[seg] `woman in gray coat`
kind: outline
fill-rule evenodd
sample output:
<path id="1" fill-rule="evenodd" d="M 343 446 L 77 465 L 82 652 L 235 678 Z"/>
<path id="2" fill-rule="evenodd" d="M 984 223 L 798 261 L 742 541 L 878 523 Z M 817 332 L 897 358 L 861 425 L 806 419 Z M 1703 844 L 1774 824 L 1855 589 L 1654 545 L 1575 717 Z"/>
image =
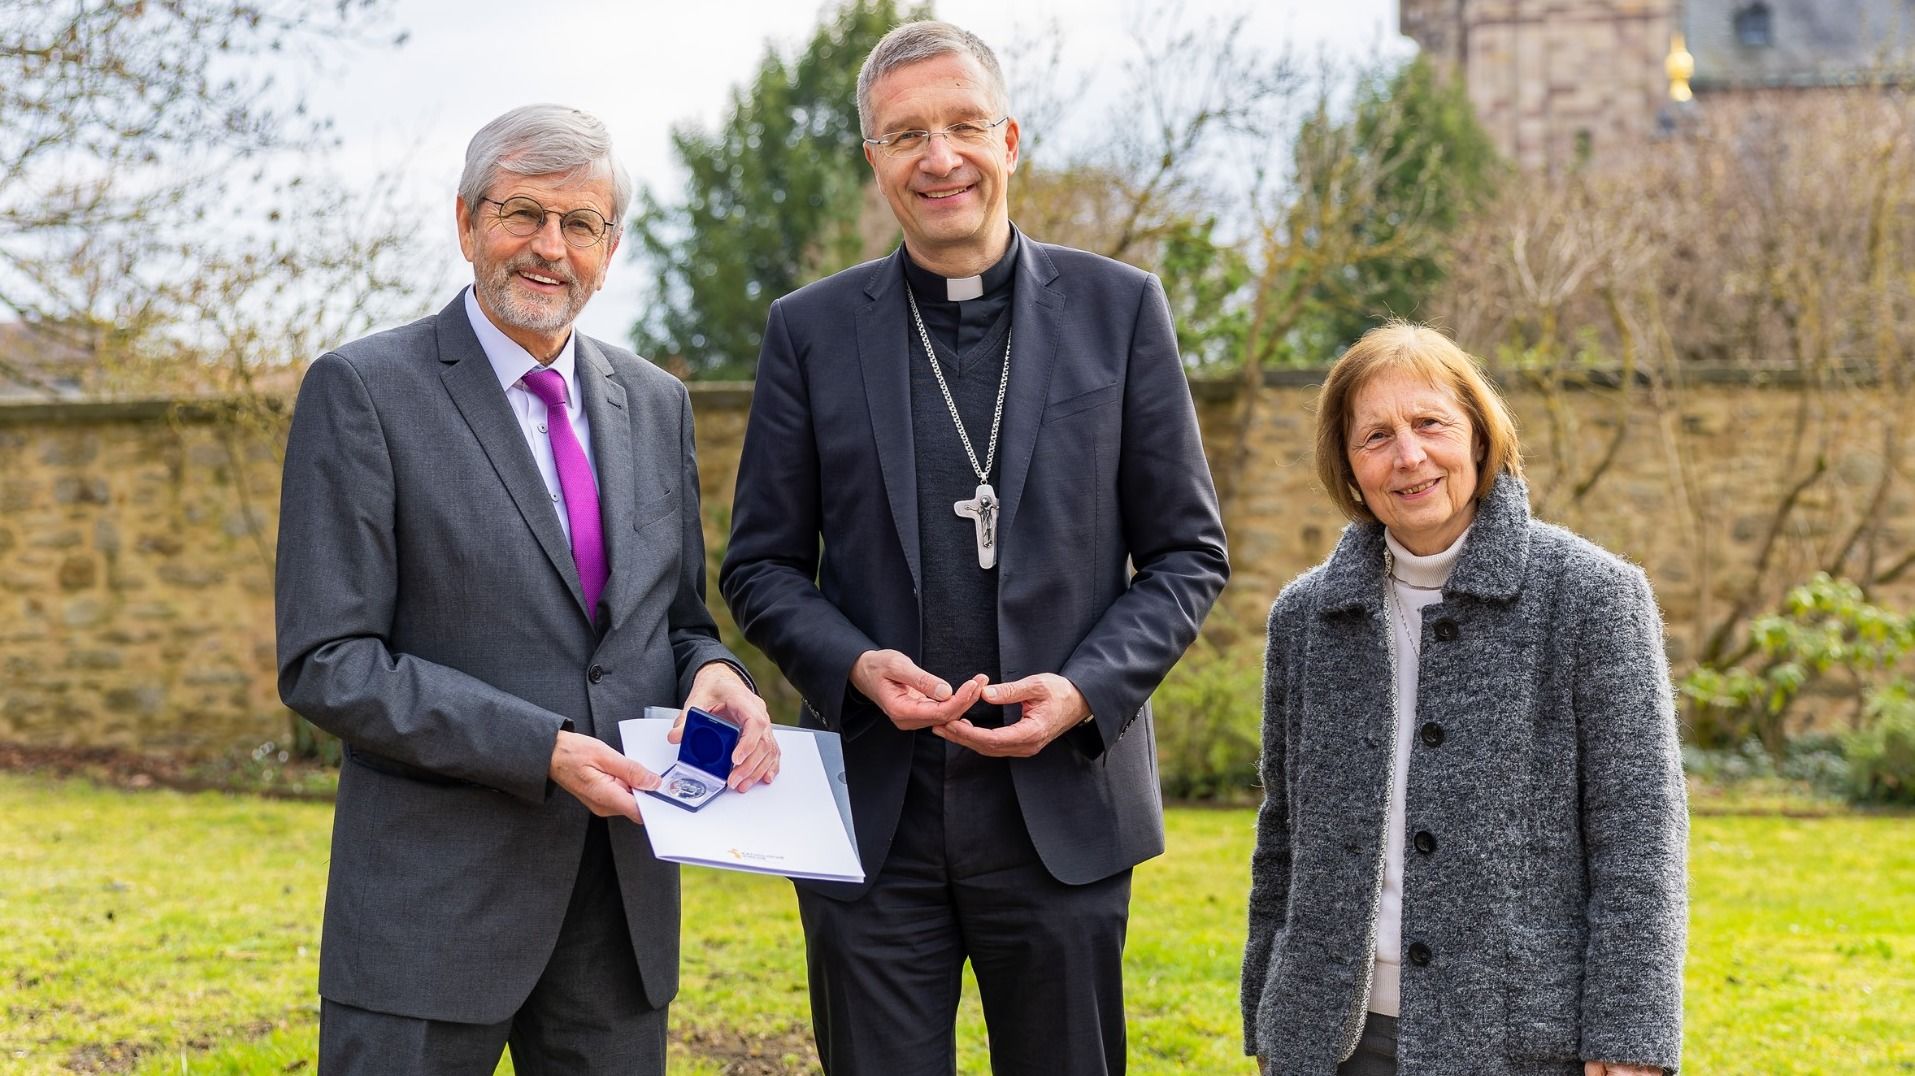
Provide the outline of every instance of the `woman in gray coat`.
<path id="1" fill-rule="evenodd" d="M 1568 531 L 1530 518 L 1513 422 L 1473 360 L 1436 330 L 1396 322 L 1367 333 L 1334 366 L 1321 392 L 1315 448 L 1322 484 L 1352 520 L 1331 556 L 1284 589 L 1269 616 L 1262 764 L 1266 798 L 1259 815 L 1242 986 L 1246 1049 L 1267 1073 L 1284 1075 L 1635 1076 L 1675 1071 L 1679 1060 L 1685 918 L 1686 805 L 1658 610 L 1643 572 Z"/>

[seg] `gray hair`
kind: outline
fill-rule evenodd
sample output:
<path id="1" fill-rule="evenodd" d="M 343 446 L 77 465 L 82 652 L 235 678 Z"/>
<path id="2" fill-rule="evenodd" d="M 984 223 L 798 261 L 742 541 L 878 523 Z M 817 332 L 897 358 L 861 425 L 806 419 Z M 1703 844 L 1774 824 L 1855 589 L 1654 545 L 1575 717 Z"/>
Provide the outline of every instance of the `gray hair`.
<path id="1" fill-rule="evenodd" d="M 617 235 L 633 193 L 631 177 L 613 155 L 610 135 L 601 119 L 580 110 L 553 104 L 533 104 L 511 110 L 481 128 L 468 145 L 457 193 L 468 207 L 476 207 L 503 171 L 523 176 L 573 173 L 587 171 L 610 178 L 613 187 L 612 226 Z"/>
<path id="2" fill-rule="evenodd" d="M 889 31 L 874 47 L 861 68 L 857 83 L 856 98 L 861 130 L 867 138 L 879 133 L 872 130 L 871 89 L 881 77 L 901 67 L 951 54 L 968 56 L 976 61 L 986 76 L 987 88 L 999 115 L 1009 112 L 1009 94 L 998 60 L 990 48 L 977 36 L 948 22 L 921 20 L 902 24 Z"/>

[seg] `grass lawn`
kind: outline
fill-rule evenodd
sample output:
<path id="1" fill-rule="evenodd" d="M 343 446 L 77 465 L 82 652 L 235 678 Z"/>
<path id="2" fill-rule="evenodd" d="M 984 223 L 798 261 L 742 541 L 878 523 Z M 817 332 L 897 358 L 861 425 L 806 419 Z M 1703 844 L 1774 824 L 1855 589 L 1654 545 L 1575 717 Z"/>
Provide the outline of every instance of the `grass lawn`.
<path id="1" fill-rule="evenodd" d="M 0 792 L 0 1071 L 28 1073 L 83 1071 L 166 1073 L 310 1072 L 315 1039 L 314 982 L 330 808 L 217 794 L 125 793 L 82 782 L 3 775 Z M 1915 818 L 1845 815 L 1830 818 L 1702 817 L 1694 825 L 1686 1071 L 1701 1074 L 1915 1074 Z M 1170 853 L 1138 870 L 1126 964 L 1133 1073 L 1248 1073 L 1240 1054 L 1236 988 L 1251 815 L 1246 809 L 1171 811 Z M 673 1009 L 672 1072 L 708 1076 L 810 1071 L 811 1065 L 800 931 L 788 883 L 703 869 L 685 871 L 686 905 L 708 913 L 688 925 L 681 996 Z M 981 1016 L 972 997 L 960 1020 L 961 1071 L 987 1073 Z"/>

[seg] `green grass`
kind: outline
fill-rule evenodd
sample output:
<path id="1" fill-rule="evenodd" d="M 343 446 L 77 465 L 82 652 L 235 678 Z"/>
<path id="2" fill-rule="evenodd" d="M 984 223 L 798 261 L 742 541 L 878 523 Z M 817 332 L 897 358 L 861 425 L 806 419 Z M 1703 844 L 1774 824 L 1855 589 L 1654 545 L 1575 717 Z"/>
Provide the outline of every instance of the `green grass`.
<path id="1" fill-rule="evenodd" d="M 121 1070 L 133 1058 L 200 1048 L 258 1034 L 274 1026 L 310 1024 L 317 1014 L 312 995 L 330 809 L 324 805 L 290 804 L 218 795 L 127 794 L 86 783 L 0 777 L 0 933 L 6 954 L 0 972 L 4 1019 L 0 1023 L 0 1066 L 12 1071 Z"/>
<path id="2" fill-rule="evenodd" d="M 330 813 L 325 805 L 203 794 L 113 792 L 85 782 L 0 775 L 0 1070 L 24 1073 L 111 1071 L 163 1074 L 312 1072 L 316 1010 L 313 991 Z M 1915 1074 L 1915 820 L 1906 815 L 1840 815 L 1826 818 L 1700 817 L 1694 823 L 1686 1072 L 1702 1074 Z M 1252 816 L 1246 809 L 1171 811 L 1170 852 L 1137 871 L 1126 967 L 1133 1073 L 1248 1073 L 1239 1052 L 1236 982 Z M 688 921 L 681 995 L 673 1010 L 672 1072 L 702 1076 L 811 1070 L 801 934 L 789 885 L 781 880 L 702 870 L 685 871 L 686 903 L 703 914 Z M 983 1026 L 973 987 L 959 1018 L 961 1072 L 988 1072 Z"/>
<path id="3" fill-rule="evenodd" d="M 1696 1073 L 1843 1074 L 1915 1072 L 1915 817 L 1885 815 L 1794 819 L 1773 817 L 1698 818 L 1693 825 L 1691 859 L 1692 911 L 1686 986 L 1685 1059 Z"/>

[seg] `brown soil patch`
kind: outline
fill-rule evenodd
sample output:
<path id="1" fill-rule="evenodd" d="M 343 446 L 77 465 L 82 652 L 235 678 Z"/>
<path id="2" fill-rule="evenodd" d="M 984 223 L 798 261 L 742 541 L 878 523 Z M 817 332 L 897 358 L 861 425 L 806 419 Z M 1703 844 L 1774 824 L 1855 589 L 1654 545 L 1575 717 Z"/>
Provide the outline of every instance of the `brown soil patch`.
<path id="1" fill-rule="evenodd" d="M 87 1044 L 77 1047 L 68 1054 L 65 1069 L 77 1073 L 123 1073 L 133 1071 L 143 1058 L 159 1049 L 157 1044 L 123 1041 L 104 1044 Z M 276 1025 L 268 1021 L 257 1021 L 215 1034 L 206 1033 L 192 1037 L 182 1044 L 184 1049 L 195 1052 L 208 1050 L 223 1042 L 257 1039 L 271 1032 Z"/>
<path id="2" fill-rule="evenodd" d="M 723 1076 L 799 1076 L 819 1071 L 810 1033 L 794 1027 L 776 1035 L 751 1035 L 735 1031 L 689 1028 L 672 1032 L 691 1052 L 720 1065 Z"/>
<path id="3" fill-rule="evenodd" d="M 100 785 L 134 792 L 162 788 L 183 791 L 233 791 L 281 799 L 329 801 L 332 793 L 301 786 L 323 783 L 328 766 L 298 760 L 276 763 L 272 784 L 265 783 L 238 760 L 201 758 L 137 752 L 113 747 L 54 747 L 0 742 L 0 771 L 89 780 Z"/>
<path id="4" fill-rule="evenodd" d="M 76 1048 L 68 1056 L 65 1066 L 69 1071 L 80 1073 L 123 1073 L 133 1071 L 142 1056 L 154 1048 L 150 1045 L 122 1041 L 109 1044 L 87 1044 Z"/>

